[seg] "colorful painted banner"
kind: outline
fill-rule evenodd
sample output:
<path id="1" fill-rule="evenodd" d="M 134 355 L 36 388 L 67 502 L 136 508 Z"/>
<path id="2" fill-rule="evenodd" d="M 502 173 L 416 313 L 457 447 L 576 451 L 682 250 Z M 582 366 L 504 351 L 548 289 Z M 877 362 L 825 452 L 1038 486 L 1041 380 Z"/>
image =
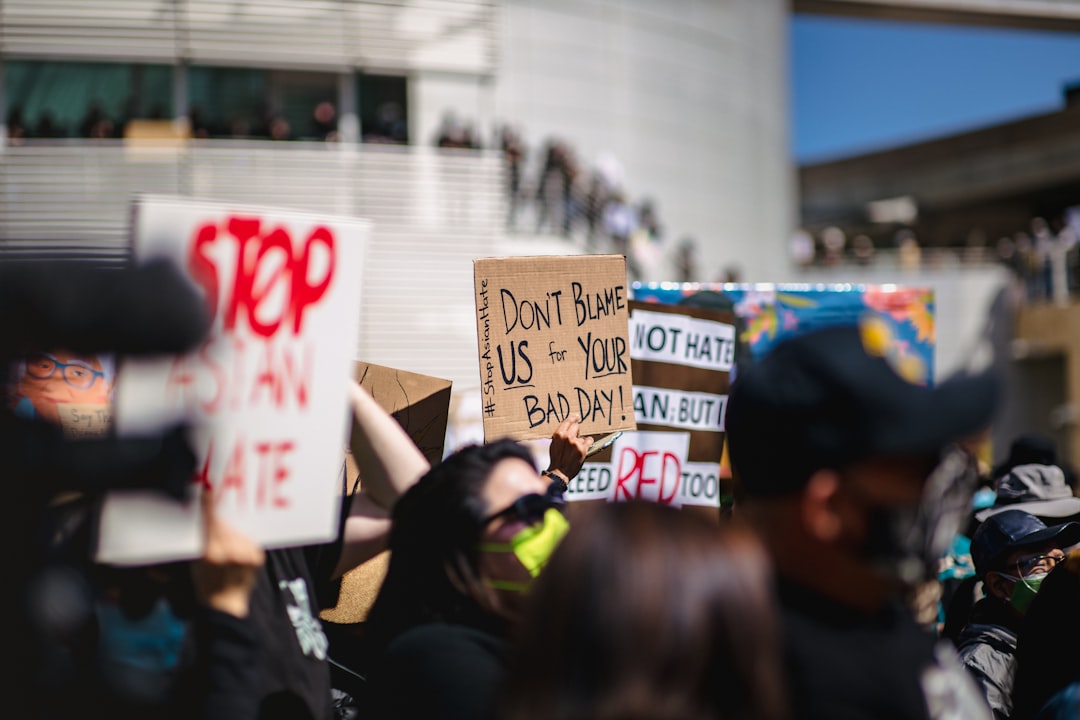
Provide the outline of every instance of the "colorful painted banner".
<path id="1" fill-rule="evenodd" d="M 864 320 L 873 325 L 894 367 L 907 379 L 924 384 L 933 384 L 933 357 L 935 340 L 934 297 L 932 289 L 891 285 L 722 284 L 718 283 L 633 283 L 632 288 L 634 300 L 648 303 L 679 304 L 694 296 L 708 298 L 708 304 L 731 307 L 738 319 L 740 338 L 749 358 L 760 357 L 787 336 L 816 328 Z"/>

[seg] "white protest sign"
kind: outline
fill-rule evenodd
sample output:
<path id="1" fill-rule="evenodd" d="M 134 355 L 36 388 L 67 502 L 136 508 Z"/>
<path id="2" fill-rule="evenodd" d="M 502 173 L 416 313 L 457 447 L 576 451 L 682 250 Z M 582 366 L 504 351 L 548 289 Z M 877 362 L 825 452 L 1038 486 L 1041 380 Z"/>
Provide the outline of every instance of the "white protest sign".
<path id="1" fill-rule="evenodd" d="M 656 425 L 691 430 L 698 430 L 722 432 L 724 428 L 723 421 L 728 396 L 711 393 L 683 391 L 662 388 L 644 387 L 634 385 L 634 407 L 637 420 L 643 425 Z"/>
<path id="2" fill-rule="evenodd" d="M 613 445 L 610 462 L 586 462 L 580 473 L 568 483 L 567 499 L 571 501 L 596 500 L 619 501 L 642 499 L 678 507 L 690 505 L 717 507 L 719 503 L 719 463 L 693 462 L 687 460 L 690 438 L 688 433 L 665 431 L 638 431 L 624 433 Z"/>
<path id="3" fill-rule="evenodd" d="M 630 353 L 632 359 L 662 362 L 727 372 L 733 367 L 735 353 L 735 330 L 733 325 L 689 316 L 643 310 L 639 308 L 634 310 L 629 319 Z"/>
<path id="4" fill-rule="evenodd" d="M 134 255 L 138 263 L 163 256 L 181 266 L 204 293 L 212 320 L 211 335 L 197 351 L 182 357 L 124 362 L 118 376 L 114 422 L 121 435 L 185 419 L 193 424 L 199 483 L 213 487 L 220 516 L 268 548 L 329 541 L 336 535 L 340 500 L 342 448 L 347 444 L 349 405 L 347 389 L 359 336 L 362 268 L 370 224 L 363 220 L 271 208 L 239 206 L 167 197 L 143 197 L 136 202 L 133 231 Z M 197 502 L 184 506 L 144 493 L 112 493 L 105 503 L 98 553 L 99 562 L 142 563 L 195 557 L 201 550 Z"/>

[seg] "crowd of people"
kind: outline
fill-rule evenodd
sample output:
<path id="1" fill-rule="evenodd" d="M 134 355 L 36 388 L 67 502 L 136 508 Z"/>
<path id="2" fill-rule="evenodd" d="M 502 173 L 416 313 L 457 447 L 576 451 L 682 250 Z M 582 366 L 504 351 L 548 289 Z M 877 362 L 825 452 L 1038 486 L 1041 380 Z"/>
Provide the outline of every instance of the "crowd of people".
<path id="1" fill-rule="evenodd" d="M 200 298 L 167 263 L 99 272 L 47 263 L 0 267 L 1 357 L 10 373 L 1 423 L 14 496 L 2 524 L 10 555 L 8 701 L 26 718 L 413 718 L 628 719 L 977 718 L 1057 720 L 1080 717 L 1080 666 L 1067 651 L 1080 630 L 1075 610 L 1080 583 L 1080 502 L 1069 483 L 1076 476 L 1045 437 L 1024 436 L 996 468 L 981 471 L 975 451 L 984 444 L 1002 392 L 996 374 L 960 376 L 930 388 L 907 383 L 858 323 L 798 333 L 738 370 L 729 394 L 725 425 L 736 494 L 732 512 L 710 516 L 646 502 L 567 504 L 565 493 L 593 445 L 576 416 L 567 417 L 552 434 L 546 469 L 539 473 L 532 447 L 507 439 L 455 448 L 433 467 L 394 418 L 360 385 L 342 377 L 342 390 L 351 400 L 356 477 L 343 476 L 340 528 L 335 541 L 314 546 L 264 549 L 216 515 L 212 488 L 201 492 L 205 548 L 197 560 L 130 568 L 92 562 L 96 504 L 105 489 L 149 486 L 178 499 L 189 497 L 195 461 L 182 426 L 147 438 L 69 438 L 57 424 L 58 408 L 108 401 L 116 369 L 102 355 L 180 353 L 196 347 L 207 331 Z M 390 565 L 367 616 L 345 641 L 320 620 L 320 611 L 334 604 L 342 575 L 389 547 Z"/>
<path id="2" fill-rule="evenodd" d="M 795 265 L 802 268 L 851 266 L 866 267 L 880 263 L 882 255 L 888 253 L 900 270 L 914 270 L 946 264 L 997 263 L 1009 269 L 1022 290 L 1023 297 L 1030 301 L 1059 301 L 1080 292 L 1080 244 L 1077 240 L 1077 225 L 1080 217 L 1068 214 L 1050 221 L 1041 217 L 1032 218 L 1029 227 L 1001 237 L 993 244 L 988 242 L 985 233 L 977 229 L 972 231 L 963 245 L 952 247 L 924 247 L 911 227 L 899 229 L 888 241 L 876 240 L 865 234 L 850 235 L 838 226 L 827 227 L 816 234 L 800 229 L 789 240 L 789 255 Z"/>

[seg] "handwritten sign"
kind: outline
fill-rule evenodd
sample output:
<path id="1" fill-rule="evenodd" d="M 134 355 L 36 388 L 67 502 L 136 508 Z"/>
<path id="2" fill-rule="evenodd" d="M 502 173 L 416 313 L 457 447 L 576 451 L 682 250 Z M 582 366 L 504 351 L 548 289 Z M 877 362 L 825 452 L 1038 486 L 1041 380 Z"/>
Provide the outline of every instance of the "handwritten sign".
<path id="1" fill-rule="evenodd" d="M 720 476 L 727 393 L 737 348 L 733 313 L 708 308 L 657 304 L 631 301 L 629 324 L 630 353 L 634 380 L 633 401 L 639 432 L 624 434 L 610 452 L 599 453 L 595 461 L 588 462 L 568 490 L 569 500 L 622 500 L 641 497 L 676 506 L 720 507 L 722 491 Z"/>
<path id="2" fill-rule="evenodd" d="M 442 461 L 453 381 L 366 362 L 355 362 L 354 367 L 354 379 L 368 391 L 380 406 L 394 417 L 433 466 Z M 354 426 L 353 433 L 359 432 Z"/>
<path id="3" fill-rule="evenodd" d="M 368 391 L 379 405 L 394 417 L 433 466 L 442 460 L 450 406 L 452 382 L 448 380 L 365 362 L 355 362 L 354 379 Z M 320 610 L 321 619 L 335 623 L 356 623 L 364 621 L 388 570 L 389 550 L 385 551 L 342 575 L 336 606 Z M 360 474 L 351 451 L 345 457 L 349 493 L 355 488 L 364 489 L 364 478 L 360 476 L 358 484 L 354 482 Z M 354 424 L 354 436 L 358 431 Z"/>
<path id="4" fill-rule="evenodd" d="M 561 421 L 575 412 L 582 417 L 582 434 L 598 434 L 635 427 L 631 393 L 631 370 L 627 331 L 628 301 L 625 260 L 622 256 L 557 256 L 480 259 L 474 262 L 479 358 L 485 440 L 508 436 L 522 440 L 549 437 Z"/>
<path id="5" fill-rule="evenodd" d="M 165 256 L 184 268 L 204 295 L 212 323 L 211 335 L 197 351 L 182 357 L 124 362 L 117 381 L 115 421 L 119 434 L 187 419 L 196 429 L 193 440 L 199 457 L 197 482 L 214 490 L 219 512 L 228 522 L 269 548 L 332 540 L 336 533 L 340 498 L 340 457 L 346 441 L 349 413 L 347 383 L 358 339 L 362 265 L 369 226 L 366 221 L 269 208 L 235 206 L 177 198 L 143 197 L 135 203 L 133 239 L 137 262 Z M 184 507 L 155 498 L 114 495 L 105 504 L 98 556 L 102 562 L 151 562 L 197 555 L 201 534 L 195 505 Z"/>
<path id="6" fill-rule="evenodd" d="M 690 437 L 688 433 L 667 431 L 638 431 L 625 434 L 614 443 L 609 461 L 586 463 L 582 470 L 567 486 L 567 499 L 571 501 L 597 500 L 616 501 L 642 499 L 678 507 L 687 506 L 719 507 L 721 491 L 718 463 L 703 463 L 688 460 Z"/>

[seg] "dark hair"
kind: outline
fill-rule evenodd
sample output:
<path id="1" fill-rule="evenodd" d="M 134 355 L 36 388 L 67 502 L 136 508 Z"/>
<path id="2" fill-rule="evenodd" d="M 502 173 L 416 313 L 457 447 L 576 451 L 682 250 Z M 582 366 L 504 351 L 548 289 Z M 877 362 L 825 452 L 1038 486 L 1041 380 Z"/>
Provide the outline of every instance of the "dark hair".
<path id="1" fill-rule="evenodd" d="M 1021 718 L 1033 717 L 1052 695 L 1072 682 L 1080 679 L 1080 655 L 1073 651 L 1080 642 L 1080 613 L 1076 612 L 1080 604 L 1080 551 L 1074 550 L 1043 581 L 1025 616 L 1017 645 L 1012 717 Z"/>
<path id="2" fill-rule="evenodd" d="M 577 521 L 534 585 L 517 632 L 499 717 L 514 720 L 600 720 L 728 718 L 743 720 L 773 720 L 787 716 L 777 615 L 770 587 L 768 558 L 755 536 L 735 524 L 721 524 L 665 506 L 639 501 L 603 505 Z"/>
<path id="3" fill-rule="evenodd" d="M 496 465 L 503 460 L 520 459 L 534 466 L 534 461 L 527 447 L 510 440 L 500 440 L 488 444 L 466 446 L 449 456 L 432 469 L 401 497 L 394 507 L 389 546 L 391 553 L 387 575 L 364 625 L 372 653 L 378 653 L 397 635 L 414 626 L 429 622 L 442 621 L 478 625 L 489 628 L 501 626 L 503 620 L 497 596 L 481 582 L 477 569 L 478 553 L 477 548 L 486 509 L 480 497 L 485 482 Z"/>

